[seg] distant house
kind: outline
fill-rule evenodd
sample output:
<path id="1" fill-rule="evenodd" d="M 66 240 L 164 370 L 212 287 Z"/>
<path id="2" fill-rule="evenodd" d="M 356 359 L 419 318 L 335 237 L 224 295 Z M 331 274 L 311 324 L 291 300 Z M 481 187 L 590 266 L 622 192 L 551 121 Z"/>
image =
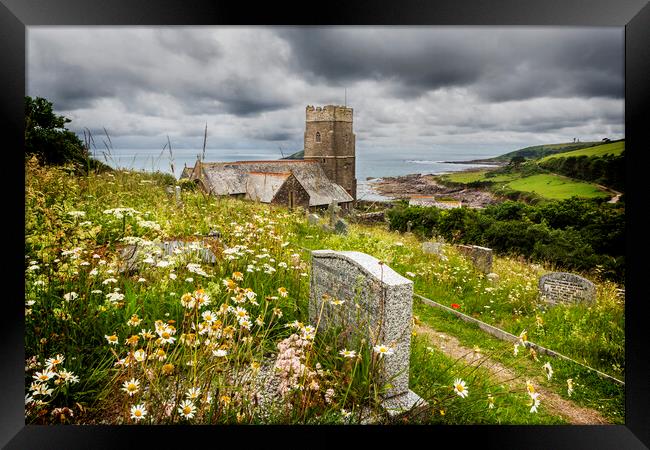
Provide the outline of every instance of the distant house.
<path id="1" fill-rule="evenodd" d="M 602 141 L 604 143 L 609 143 L 611 140 L 608 138 L 603 138 Z"/>
<path id="2" fill-rule="evenodd" d="M 205 192 L 214 195 L 223 196 L 227 195 L 272 204 L 282 204 L 292 208 L 298 206 L 311 209 L 320 209 L 336 201 L 343 209 L 348 209 L 355 202 L 357 183 L 355 169 L 355 136 L 352 129 L 353 109 L 345 106 L 328 105 L 323 107 L 307 106 L 304 142 L 303 159 L 288 159 L 265 161 L 205 162 L 198 159 L 194 167 L 184 167 L 181 177 L 195 180 Z M 290 157 L 298 157 L 297 153 Z"/>
<path id="3" fill-rule="evenodd" d="M 429 196 L 420 195 L 416 196 L 411 196 L 409 200 L 409 206 L 416 206 L 435 207 L 443 209 L 449 209 L 458 208 L 462 206 L 462 202 L 458 201 L 454 201 L 446 200 L 440 201 L 436 200 L 434 196 Z"/>
<path id="4" fill-rule="evenodd" d="M 321 209 L 335 201 L 343 208 L 349 208 L 354 200 L 341 186 L 330 181 L 319 163 L 314 160 L 237 161 L 233 162 L 202 163 L 199 159 L 193 168 L 188 168 L 187 178 L 195 180 L 204 191 L 217 196 L 230 196 L 272 204 L 281 204 L 290 207 L 303 207 L 309 209 Z"/>

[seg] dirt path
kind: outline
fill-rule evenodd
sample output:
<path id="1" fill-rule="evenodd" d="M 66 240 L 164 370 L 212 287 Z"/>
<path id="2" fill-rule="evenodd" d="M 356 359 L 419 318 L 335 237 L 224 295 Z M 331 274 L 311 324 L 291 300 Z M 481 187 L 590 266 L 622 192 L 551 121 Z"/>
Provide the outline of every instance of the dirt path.
<path id="1" fill-rule="evenodd" d="M 427 336 L 432 343 L 444 353 L 454 359 L 463 359 L 470 365 L 476 366 L 480 365 L 491 372 L 497 380 L 513 389 L 522 389 L 522 382 L 512 370 L 498 362 L 477 354 L 470 348 L 464 346 L 454 337 L 437 331 L 427 326 L 417 325 L 414 330 L 419 334 Z M 540 394 L 541 404 L 548 412 L 561 416 L 571 424 L 580 425 L 599 425 L 611 423 L 598 412 L 592 409 L 578 406 L 572 402 L 563 398 L 556 393 L 536 384 L 536 389 Z"/>

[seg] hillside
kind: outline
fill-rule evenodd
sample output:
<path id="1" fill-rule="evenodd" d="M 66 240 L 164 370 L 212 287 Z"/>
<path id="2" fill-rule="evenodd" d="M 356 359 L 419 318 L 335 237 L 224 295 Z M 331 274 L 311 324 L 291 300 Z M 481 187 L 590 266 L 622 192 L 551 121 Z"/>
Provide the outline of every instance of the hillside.
<path id="1" fill-rule="evenodd" d="M 611 155 L 616 156 L 621 154 L 625 149 L 625 140 L 623 139 L 617 141 L 585 148 L 553 154 L 542 158 L 537 162 L 541 163 L 554 158 L 564 158 L 584 156 L 591 157 L 599 157 L 607 155 Z"/>
<path id="2" fill-rule="evenodd" d="M 304 159 L 304 150 L 300 150 L 300 151 L 294 153 L 286 157 L 280 159 L 288 160 L 291 159 Z"/>
<path id="3" fill-rule="evenodd" d="M 509 162 L 514 156 L 521 156 L 527 159 L 537 159 L 554 154 L 567 152 L 580 149 L 592 147 L 602 143 L 600 142 L 575 142 L 571 143 L 547 144 L 527 147 L 492 158 L 488 159 L 489 160 L 504 162 Z"/>

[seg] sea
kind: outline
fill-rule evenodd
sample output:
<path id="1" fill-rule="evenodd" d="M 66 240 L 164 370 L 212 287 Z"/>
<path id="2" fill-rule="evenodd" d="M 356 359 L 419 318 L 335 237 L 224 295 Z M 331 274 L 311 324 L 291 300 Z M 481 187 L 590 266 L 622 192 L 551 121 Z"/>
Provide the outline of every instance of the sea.
<path id="1" fill-rule="evenodd" d="M 468 161 L 493 157 L 513 150 L 519 147 L 507 148 L 503 146 L 490 146 L 483 148 L 456 147 L 413 151 L 374 152 L 357 149 L 356 169 L 357 183 L 357 196 L 358 200 L 379 201 L 390 201 L 389 197 L 382 196 L 374 190 L 373 184 L 383 177 L 398 176 L 417 173 L 424 174 L 440 174 L 491 166 L 482 164 L 465 164 L 451 163 L 447 161 Z M 94 155 L 95 158 L 115 168 L 139 171 L 173 173 L 178 179 L 185 165 L 192 167 L 203 151 L 199 149 L 174 149 L 171 153 L 167 150 L 153 149 L 111 149 Z M 278 159 L 284 156 L 275 150 L 206 149 L 204 161 L 268 160 Z"/>

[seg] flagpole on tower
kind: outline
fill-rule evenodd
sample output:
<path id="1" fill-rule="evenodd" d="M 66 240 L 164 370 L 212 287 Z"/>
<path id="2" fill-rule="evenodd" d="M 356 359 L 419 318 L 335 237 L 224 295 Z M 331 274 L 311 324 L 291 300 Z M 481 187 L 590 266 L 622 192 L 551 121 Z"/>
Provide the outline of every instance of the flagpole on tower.
<path id="1" fill-rule="evenodd" d="M 347 88 L 344 88 L 344 106 L 347 107 Z"/>

